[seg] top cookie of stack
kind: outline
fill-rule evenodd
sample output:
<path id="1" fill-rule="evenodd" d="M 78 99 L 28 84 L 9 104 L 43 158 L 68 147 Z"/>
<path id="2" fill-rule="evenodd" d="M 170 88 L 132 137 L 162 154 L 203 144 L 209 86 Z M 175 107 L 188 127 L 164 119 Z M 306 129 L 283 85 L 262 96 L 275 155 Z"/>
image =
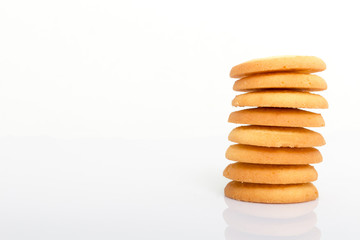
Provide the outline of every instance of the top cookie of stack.
<path id="1" fill-rule="evenodd" d="M 238 143 L 227 148 L 226 157 L 239 163 L 231 164 L 224 170 L 224 176 L 232 180 L 225 189 L 225 195 L 234 199 L 253 202 L 282 203 L 300 202 L 314 200 L 318 195 L 316 188 L 310 182 L 317 180 L 317 173 L 315 169 L 307 164 L 322 162 L 322 157 L 319 151 L 313 147 L 324 145 L 325 141 L 321 135 L 303 127 L 321 127 L 325 125 L 323 118 L 320 114 L 298 109 L 302 108 L 316 108 L 321 109 L 328 108 L 328 104 L 324 97 L 309 92 L 314 91 L 321 91 L 327 89 L 327 84 L 322 78 L 311 73 L 325 70 L 326 66 L 321 59 L 311 56 L 281 56 L 252 60 L 233 67 L 230 73 L 231 78 L 241 78 L 235 82 L 233 89 L 239 91 L 248 92 L 237 96 L 232 100 L 232 105 L 236 107 L 258 107 L 232 112 L 229 117 L 229 123 L 247 124 L 251 126 L 241 126 L 232 130 L 229 136 L 229 140 Z M 293 179 L 296 174 L 300 175 L 298 179 Z M 294 167 L 294 172 L 289 171 Z M 282 192 L 279 196 L 277 191 Z"/>

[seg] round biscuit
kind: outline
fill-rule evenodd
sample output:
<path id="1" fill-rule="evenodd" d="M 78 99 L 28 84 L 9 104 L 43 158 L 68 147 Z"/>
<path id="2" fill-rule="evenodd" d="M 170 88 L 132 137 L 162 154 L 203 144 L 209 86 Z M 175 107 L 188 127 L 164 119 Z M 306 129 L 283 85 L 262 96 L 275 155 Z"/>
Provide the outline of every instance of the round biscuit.
<path id="1" fill-rule="evenodd" d="M 223 176 L 231 180 L 242 182 L 251 183 L 276 184 L 291 184 L 306 183 L 316 181 L 318 176 L 317 172 L 313 166 L 307 165 L 271 165 L 242 163 L 239 162 L 228 165 L 223 172 Z"/>
<path id="2" fill-rule="evenodd" d="M 240 64 L 233 67 L 230 72 L 230 77 L 235 78 L 242 77 L 248 75 L 256 74 L 260 73 L 277 72 L 287 72 L 292 71 L 304 73 L 310 73 L 322 71 L 326 69 L 326 65 L 320 58 L 313 56 L 277 56 L 273 57 L 263 58 L 251 60 Z"/>
<path id="3" fill-rule="evenodd" d="M 237 200 L 249 202 L 268 203 L 297 203 L 310 201 L 314 200 L 318 198 L 318 192 L 316 188 L 312 183 L 294 184 L 265 184 L 243 183 L 235 181 L 231 181 L 226 185 L 224 192 L 226 197 Z"/>
<path id="4" fill-rule="evenodd" d="M 249 91 L 265 89 L 294 89 L 308 91 L 321 91 L 327 89 L 327 85 L 324 79 L 316 75 L 311 74 L 295 73 L 270 73 L 266 74 L 258 74 L 245 77 L 238 80 L 234 83 L 233 90 L 238 91 Z"/>
<path id="5" fill-rule="evenodd" d="M 322 162 L 322 155 L 318 149 L 309 147 L 307 148 L 270 147 L 253 146 L 249 145 L 235 144 L 228 147 L 225 155 L 227 159 L 234 161 L 247 163 L 262 164 L 294 165 L 313 164 Z"/>
<path id="6" fill-rule="evenodd" d="M 262 91 L 251 92 L 239 95 L 238 95 L 233 99 L 232 104 L 233 106 L 240 107 L 250 106 L 251 107 L 266 107 L 289 108 L 313 108 L 324 109 L 328 108 L 328 104 L 325 98 L 319 95 L 306 92 L 286 90 L 266 90 Z"/>
<path id="7" fill-rule="evenodd" d="M 262 107 L 258 108 L 254 108 L 237 111 L 231 113 L 229 117 L 228 121 L 232 123 L 271 126 L 296 127 L 321 127 L 325 126 L 324 120 L 320 114 L 298 109 L 284 108 L 273 108 Z"/>
<path id="8" fill-rule="evenodd" d="M 281 127 L 259 126 L 249 125 L 251 126 L 241 126 L 234 129 L 230 132 L 228 139 L 233 142 L 242 144 L 258 146 L 271 147 L 295 147 L 300 148 L 320 146 L 324 145 L 325 141 L 321 134 L 311 130 L 303 128 L 295 127 Z"/>

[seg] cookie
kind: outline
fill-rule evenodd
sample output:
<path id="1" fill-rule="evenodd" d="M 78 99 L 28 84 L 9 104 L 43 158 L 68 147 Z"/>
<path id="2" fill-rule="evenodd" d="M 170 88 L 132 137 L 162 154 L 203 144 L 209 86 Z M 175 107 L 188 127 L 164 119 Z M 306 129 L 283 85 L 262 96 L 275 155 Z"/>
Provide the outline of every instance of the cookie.
<path id="1" fill-rule="evenodd" d="M 242 182 L 251 183 L 276 184 L 292 184 L 305 183 L 312 182 L 317 180 L 318 175 L 314 167 L 307 165 L 277 165 L 253 164 L 237 162 L 232 164 L 228 165 L 223 172 L 223 176 L 231 180 Z"/>
<path id="2" fill-rule="evenodd" d="M 242 77 L 248 75 L 260 73 L 277 72 L 287 72 L 292 71 L 304 73 L 310 73 L 322 71 L 326 69 L 326 65 L 320 58 L 312 56 L 276 56 L 274 57 L 262 58 L 249 61 L 243 63 L 235 66 L 231 70 L 230 77 L 235 78 Z"/>
<path id="3" fill-rule="evenodd" d="M 257 125 L 272 126 L 297 127 L 321 127 L 325 125 L 324 119 L 322 118 L 321 114 L 311 112 L 297 109 L 283 108 L 254 108 L 233 112 L 230 115 L 228 121 L 232 123 L 245 124 Z"/>
<path id="4" fill-rule="evenodd" d="M 328 104 L 325 98 L 319 95 L 306 92 L 286 90 L 267 90 L 261 91 L 251 92 L 239 95 L 234 98 L 231 105 L 238 107 L 250 106 L 259 107 L 267 107 L 290 108 L 316 108 L 323 109 L 328 108 Z"/>
<path id="5" fill-rule="evenodd" d="M 236 81 L 233 87 L 233 90 L 238 91 L 249 91 L 265 89 L 294 89 L 306 91 L 321 91 L 327 89 L 327 85 L 324 79 L 316 75 L 309 74 L 295 73 L 269 73 L 267 74 L 258 74 L 245 77 L 240 79 Z"/>
<path id="6" fill-rule="evenodd" d="M 277 148 L 255 146 L 238 144 L 229 146 L 227 150 L 225 155 L 227 159 L 234 161 L 247 163 L 264 164 L 296 165 L 309 164 L 313 164 L 322 162 L 322 156 L 319 150 L 315 148 L 291 148 L 285 147 Z"/>
<path id="7" fill-rule="evenodd" d="M 242 144 L 259 146 L 272 147 L 295 147 L 299 148 L 321 146 L 325 144 L 325 141 L 321 134 L 308 129 L 296 127 L 291 128 L 289 127 L 281 127 L 259 126 L 255 126 L 251 125 L 249 126 L 241 126 L 234 129 L 230 132 L 229 136 L 229 140 L 233 142 Z"/>
<path id="8" fill-rule="evenodd" d="M 225 188 L 225 196 L 233 199 L 238 200 L 249 202 L 268 203 L 294 203 L 305 202 L 314 200 L 318 198 L 318 192 L 316 188 L 312 183 L 296 184 L 287 184 L 283 185 L 273 184 L 263 184 L 243 183 L 235 181 L 230 181 Z"/>

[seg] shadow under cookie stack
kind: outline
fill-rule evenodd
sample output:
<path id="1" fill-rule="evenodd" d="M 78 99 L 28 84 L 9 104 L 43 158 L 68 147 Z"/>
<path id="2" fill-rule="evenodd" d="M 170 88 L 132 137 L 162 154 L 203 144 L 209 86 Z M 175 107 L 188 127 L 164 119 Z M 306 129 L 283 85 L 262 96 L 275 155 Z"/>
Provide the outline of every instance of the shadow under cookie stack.
<path id="1" fill-rule="evenodd" d="M 314 167 L 309 164 L 321 163 L 322 159 L 321 153 L 315 147 L 324 145 L 325 141 L 320 133 L 307 129 L 307 127 L 322 127 L 326 124 L 320 114 L 301 109 L 323 109 L 328 108 L 328 104 L 324 97 L 309 92 L 314 91 L 321 91 L 327 89 L 327 84 L 322 78 L 311 73 L 323 71 L 326 67 L 325 63 L 319 58 L 311 56 L 281 56 L 276 57 L 257 59 L 243 63 L 233 67 L 230 74 L 231 78 L 238 78 L 233 87 L 235 91 L 248 92 L 234 97 L 232 105 L 236 107 L 254 107 L 230 113 L 229 122 L 237 124 L 247 124 L 234 128 L 229 135 L 229 140 L 235 143 L 226 150 L 226 158 L 236 162 L 227 166 L 224 171 L 224 176 L 232 181 L 225 186 L 225 196 L 233 199 L 250 202 L 269 203 L 294 203 L 310 201 L 318 198 L 318 192 L 316 188 L 311 182 L 317 180 L 318 175 Z"/>

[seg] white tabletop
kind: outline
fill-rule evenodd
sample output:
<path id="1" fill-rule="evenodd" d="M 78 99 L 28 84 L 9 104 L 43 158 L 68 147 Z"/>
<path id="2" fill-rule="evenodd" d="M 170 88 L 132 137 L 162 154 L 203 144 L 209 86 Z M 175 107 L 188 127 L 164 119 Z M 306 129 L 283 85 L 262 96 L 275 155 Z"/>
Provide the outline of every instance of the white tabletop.
<path id="1" fill-rule="evenodd" d="M 320 193 L 319 200 L 307 203 L 286 205 L 270 205 L 246 203 L 224 198 L 223 189 L 227 181 L 222 175 L 222 170 L 229 162 L 223 156 L 228 143 L 225 136 L 199 139 L 155 140 L 88 139 L 71 140 L 42 137 L 38 138 L 22 138 L 8 137 L 0 139 L 2 165 L 0 169 L 0 238 L 5 239 L 321 239 L 337 239 L 347 237 L 354 240 L 360 234 L 359 223 L 359 191 L 357 187 L 358 169 L 351 164 L 359 160 L 356 143 L 346 146 L 342 135 L 336 134 L 336 138 L 329 134 L 327 138 L 329 144 L 321 149 L 325 161 L 317 166 L 320 179 L 315 183 Z"/>

